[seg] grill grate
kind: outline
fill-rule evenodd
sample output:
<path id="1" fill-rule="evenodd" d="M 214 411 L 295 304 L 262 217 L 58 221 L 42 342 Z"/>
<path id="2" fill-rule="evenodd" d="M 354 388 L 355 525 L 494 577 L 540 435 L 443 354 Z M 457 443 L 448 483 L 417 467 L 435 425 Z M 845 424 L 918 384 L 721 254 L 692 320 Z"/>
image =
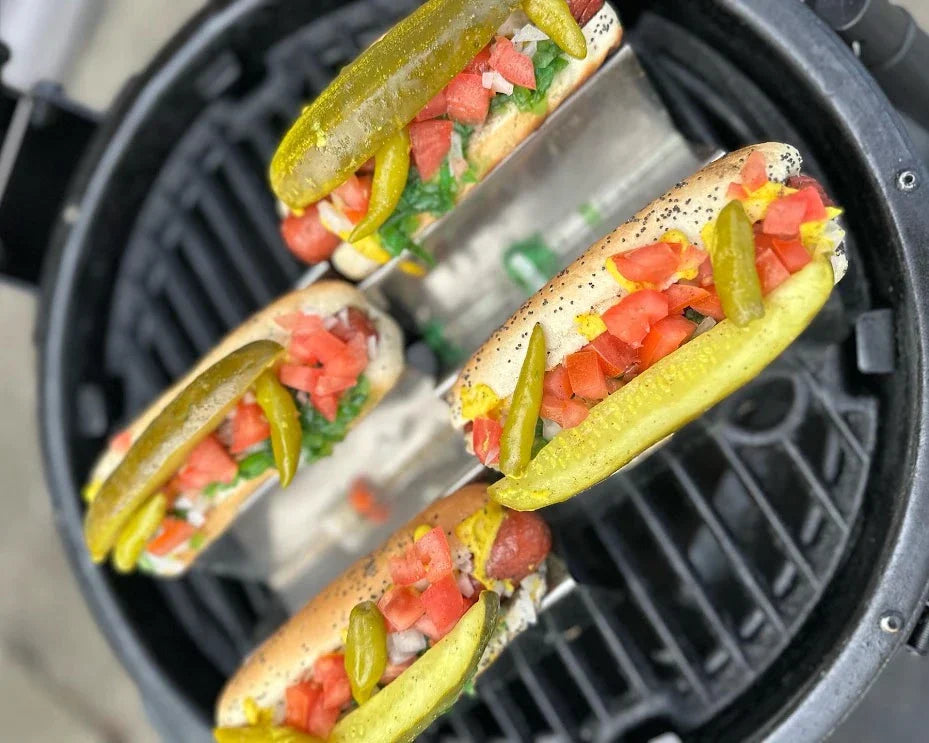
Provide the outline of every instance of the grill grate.
<path id="1" fill-rule="evenodd" d="M 475 697 L 465 698 L 430 731 L 435 740 L 611 740 L 634 732 L 697 728 L 751 685 L 794 636 L 839 563 L 859 509 L 875 440 L 876 401 L 850 394 L 839 349 L 807 345 L 802 364 L 798 353 L 783 359 L 751 387 L 682 432 L 645 463 L 608 481 L 580 500 L 549 510 L 557 545 L 580 586 L 553 607 L 482 678 Z M 107 373 L 121 384 L 121 417 L 129 417 L 182 372 L 227 329 L 292 285 L 302 272 L 278 237 L 273 201 L 264 184 L 264 171 L 279 136 L 301 105 L 377 34 L 369 19 L 388 21 L 414 4 L 384 2 L 349 4 L 284 40 L 266 55 L 266 70 L 241 97 L 223 96 L 205 108 L 168 156 L 137 218 L 116 278 L 105 348 Z M 215 671 L 224 676 L 284 618 L 274 594 L 259 583 L 232 581 L 196 570 L 182 581 L 156 584 L 171 611 Z M 190 690 L 190 699 L 210 699 L 219 689 Z M 211 716 L 209 701 L 200 704 L 204 719 Z"/>

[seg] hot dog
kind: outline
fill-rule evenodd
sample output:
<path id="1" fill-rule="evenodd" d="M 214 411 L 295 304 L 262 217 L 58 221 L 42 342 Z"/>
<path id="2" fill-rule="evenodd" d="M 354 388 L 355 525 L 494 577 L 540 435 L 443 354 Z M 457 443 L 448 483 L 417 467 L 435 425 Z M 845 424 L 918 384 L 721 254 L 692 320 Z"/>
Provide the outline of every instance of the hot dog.
<path id="1" fill-rule="evenodd" d="M 431 505 L 396 533 L 379 550 L 358 561 L 256 650 L 226 686 L 215 708 L 219 741 L 243 740 L 249 728 L 260 729 L 262 725 L 293 730 L 330 740 L 391 740 L 396 733 L 369 719 L 369 705 L 394 685 L 393 695 L 427 695 L 440 679 L 420 678 L 420 664 L 447 636 L 449 645 L 457 628 L 482 591 L 499 594 L 501 607 L 493 632 L 466 652 L 478 654 L 470 670 L 480 673 L 501 651 L 508 640 L 532 622 L 545 589 L 544 562 L 551 547 L 551 533 L 539 515 L 507 511 L 488 499 L 485 485 L 471 485 Z M 376 655 L 363 635 L 359 641 L 351 619 L 360 604 L 381 615 L 384 631 L 374 629 L 381 651 L 382 667 L 376 669 L 381 690 L 368 701 L 362 693 L 359 707 L 352 710 L 353 688 L 360 686 L 355 671 L 356 641 L 372 656 Z M 436 717 L 424 700 L 394 713 L 394 718 L 403 718 L 402 739 L 410 740 Z M 458 689 L 470 678 L 460 677 Z M 365 729 L 360 737 L 350 731 Z"/>
<path id="2" fill-rule="evenodd" d="M 115 567 L 124 573 L 137 567 L 159 576 L 175 576 L 184 572 L 208 544 L 220 536 L 258 486 L 277 475 L 286 486 L 301 460 L 305 465 L 331 452 L 332 446 L 391 389 L 402 369 L 402 336 L 394 321 L 368 303 L 358 291 L 346 283 L 330 281 L 290 293 L 257 314 L 227 336 L 186 375 L 165 392 L 110 443 L 93 468 L 83 494 L 89 503 L 85 521 L 85 536 L 92 558 L 99 563 L 112 553 Z"/>
<path id="3" fill-rule="evenodd" d="M 847 267 L 836 210 L 817 181 L 800 173 L 800 154 L 789 145 L 768 142 L 726 156 L 679 185 L 604 238 L 533 296 L 465 365 L 450 394 L 454 424 L 464 431 L 469 445 L 485 465 L 497 466 L 508 476 L 491 487 L 491 495 L 510 508 L 529 510 L 567 499 L 604 478 L 754 377 L 796 338 L 818 312 Z"/>
<path id="4" fill-rule="evenodd" d="M 360 279 L 404 250 L 421 257 L 420 263 L 408 262 L 401 267 L 413 273 L 421 272 L 430 259 L 417 245 L 426 228 L 448 211 L 543 122 L 576 89 L 602 65 L 608 55 L 621 43 L 622 29 L 615 11 L 601 0 L 574 0 L 566 6 L 563 0 L 527 0 L 523 9 L 512 10 L 518 3 L 501 4 L 510 16 L 486 38 L 485 43 L 450 80 L 434 79 L 432 94 L 407 125 L 401 148 L 411 149 L 412 169 L 398 178 L 400 191 L 392 209 L 380 210 L 376 173 L 367 162 L 323 198 L 308 202 L 293 193 L 303 191 L 291 179 L 273 176 L 284 168 L 272 169 L 272 183 L 287 206 L 281 227 L 285 242 L 298 257 L 312 264 L 331 257 L 336 268 L 349 278 Z M 532 20 L 535 5 L 562 5 L 570 23 L 584 26 L 577 33 L 583 55 L 549 27 L 550 39 Z M 378 229 L 361 238 L 351 234 L 375 211 L 382 211 Z M 579 58 L 559 49 L 555 41 L 569 47 Z M 457 33 L 466 35 L 472 31 L 465 22 Z M 377 43 L 365 55 L 379 56 Z M 286 139 L 281 152 L 289 152 Z"/>

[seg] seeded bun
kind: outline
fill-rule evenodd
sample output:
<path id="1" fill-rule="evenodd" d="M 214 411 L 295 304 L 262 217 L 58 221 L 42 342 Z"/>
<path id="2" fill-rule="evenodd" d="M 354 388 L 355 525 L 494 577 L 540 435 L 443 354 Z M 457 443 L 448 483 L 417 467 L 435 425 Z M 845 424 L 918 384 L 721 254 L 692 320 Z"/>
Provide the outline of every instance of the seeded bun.
<path id="1" fill-rule="evenodd" d="M 403 342 L 400 330 L 392 319 L 369 303 L 359 291 L 349 284 L 338 281 L 322 281 L 303 289 L 289 293 L 254 315 L 226 336 L 185 375 L 167 390 L 127 427 L 133 442 L 168 403 L 199 374 L 233 351 L 255 340 L 270 339 L 286 345 L 289 334 L 274 321 L 278 316 L 297 311 L 314 311 L 324 315 L 329 315 L 345 307 L 358 307 L 372 319 L 378 334 L 377 352 L 364 373 L 370 384 L 370 395 L 359 416 L 352 422 L 353 426 L 393 387 L 403 368 Z M 166 578 L 182 574 L 205 548 L 223 533 L 248 499 L 262 483 L 277 473 L 270 470 L 225 492 L 223 500 L 206 514 L 206 523 L 198 530 L 204 535 L 201 549 L 180 552 L 169 561 L 155 563 L 156 574 Z M 103 483 L 125 455 L 108 446 L 91 470 L 88 481 Z"/>
<path id="2" fill-rule="evenodd" d="M 488 385 L 499 398 L 508 399 L 514 391 L 529 335 L 537 322 L 544 327 L 547 349 L 547 368 L 551 369 L 589 342 L 578 331 L 575 320 L 579 314 L 604 312 L 626 293 L 608 272 L 604 264 L 609 256 L 655 242 L 668 230 L 681 230 L 698 246 L 704 248 L 700 230 L 728 203 L 726 195 L 730 182 L 739 181 L 743 164 L 754 150 L 765 155 L 769 180 L 780 183 L 800 173 L 802 159 L 794 146 L 778 143 L 765 143 L 746 148 L 723 157 L 675 187 L 594 245 L 526 302 L 466 363 L 449 395 L 454 426 L 461 428 L 468 422 L 462 414 L 461 394 L 463 389 L 481 383 Z M 832 259 L 837 281 L 844 275 L 848 262 L 840 245 Z"/>
<path id="3" fill-rule="evenodd" d="M 458 192 L 455 202 L 460 202 L 485 176 L 537 129 L 556 108 L 603 64 L 609 54 L 621 44 L 623 31 L 617 13 L 607 2 L 583 28 L 588 51 L 584 60 L 565 56 L 569 63 L 557 75 L 547 93 L 547 110 L 541 114 L 520 111 L 515 105 L 509 105 L 498 111 L 490 114 L 484 124 L 477 128 L 469 140 L 465 155 L 476 171 L 477 182 L 465 184 Z M 332 261 L 336 269 L 343 275 L 353 280 L 360 280 L 371 274 L 380 264 L 360 253 L 349 244 L 342 242 L 333 254 Z M 420 234 L 439 217 L 429 214 L 420 214 L 416 235 Z"/>
<path id="4" fill-rule="evenodd" d="M 343 644 L 343 633 L 347 628 L 351 609 L 361 601 L 379 599 L 390 584 L 389 557 L 402 553 L 413 541 L 414 532 L 418 525 L 441 526 L 450 538 L 456 526 L 485 505 L 488 499 L 485 484 L 472 484 L 432 504 L 395 533 L 381 548 L 358 561 L 306 605 L 247 658 L 243 665 L 228 682 L 216 705 L 216 722 L 218 726 L 238 727 L 247 724 L 243 705 L 249 697 L 260 707 L 273 709 L 277 720 L 284 716 L 284 690 L 305 675 L 319 656 L 339 649 Z"/>

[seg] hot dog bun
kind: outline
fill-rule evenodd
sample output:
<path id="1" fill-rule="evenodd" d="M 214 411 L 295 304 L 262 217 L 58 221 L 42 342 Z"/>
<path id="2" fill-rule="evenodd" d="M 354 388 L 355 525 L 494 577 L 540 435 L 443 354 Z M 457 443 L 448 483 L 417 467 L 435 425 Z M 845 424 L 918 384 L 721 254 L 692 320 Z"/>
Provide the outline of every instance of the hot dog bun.
<path id="1" fill-rule="evenodd" d="M 351 609 L 361 601 L 378 599 L 390 585 L 389 557 L 400 553 L 414 541 L 414 530 L 421 524 L 441 527 L 450 538 L 456 525 L 485 506 L 488 500 L 485 485 L 472 484 L 432 504 L 395 533 L 381 548 L 358 561 L 305 606 L 248 658 L 224 689 L 216 705 L 216 724 L 223 728 L 247 725 L 243 704 L 250 697 L 262 708 L 271 708 L 279 719 L 283 714 L 285 689 L 309 671 L 320 655 L 337 650 L 343 645 L 343 631 L 347 628 Z"/>
<path id="2" fill-rule="evenodd" d="M 465 184 L 458 192 L 455 202 L 460 202 L 490 171 L 519 146 L 521 142 L 539 127 L 552 112 L 603 64 L 608 55 L 620 45 L 623 33 L 622 26 L 615 10 L 607 2 L 583 28 L 588 52 L 584 59 L 578 59 L 565 55 L 568 64 L 557 75 L 547 93 L 547 109 L 542 113 L 521 110 L 511 104 L 496 112 L 490 114 L 484 124 L 477 128 L 471 137 L 465 154 L 475 171 L 477 182 Z M 380 264 L 360 253 L 348 243 L 342 243 L 333 254 L 332 263 L 340 273 L 353 280 L 359 280 L 371 274 Z M 420 234 L 431 224 L 441 217 L 421 213 L 416 234 Z"/>
<path id="3" fill-rule="evenodd" d="M 345 307 L 358 307 L 372 319 L 378 334 L 377 351 L 364 373 L 370 383 L 370 396 L 353 425 L 393 387 L 403 368 L 403 340 L 399 328 L 392 319 L 369 303 L 359 291 L 347 283 L 338 281 L 322 281 L 303 289 L 289 293 L 254 315 L 228 334 L 185 375 L 163 393 L 127 427 L 133 442 L 168 403 L 199 374 L 233 351 L 253 341 L 264 339 L 275 340 L 286 345 L 288 333 L 275 322 L 276 317 L 295 311 L 314 311 L 324 315 L 329 315 Z M 220 536 L 234 519 L 248 498 L 265 481 L 277 473 L 272 469 L 225 492 L 224 499 L 207 513 L 206 522 L 199 530 L 204 536 L 201 549 L 183 551 L 168 561 L 155 561 L 156 574 L 166 577 L 182 574 L 209 543 Z M 90 482 L 104 482 L 125 455 L 108 447 L 96 462 L 88 478 Z"/>
<path id="4" fill-rule="evenodd" d="M 656 242 L 670 229 L 682 230 L 698 247 L 705 248 L 701 235 L 701 228 L 715 218 L 728 201 L 726 194 L 730 183 L 738 181 L 744 164 L 752 151 L 760 151 L 765 157 L 769 180 L 780 183 L 800 173 L 802 159 L 794 146 L 778 143 L 765 143 L 746 148 L 721 158 L 678 185 L 595 244 L 525 303 L 465 364 L 449 395 L 454 426 L 461 428 L 468 422 L 462 413 L 462 390 L 481 383 L 488 385 L 502 399 L 510 398 L 514 390 L 529 336 L 536 322 L 543 325 L 547 346 L 547 368 L 551 369 L 589 341 L 578 332 L 575 319 L 578 314 L 604 312 L 626 293 L 605 268 L 605 262 L 609 256 Z M 839 245 L 832 259 L 837 282 L 847 270 L 847 259 Z"/>

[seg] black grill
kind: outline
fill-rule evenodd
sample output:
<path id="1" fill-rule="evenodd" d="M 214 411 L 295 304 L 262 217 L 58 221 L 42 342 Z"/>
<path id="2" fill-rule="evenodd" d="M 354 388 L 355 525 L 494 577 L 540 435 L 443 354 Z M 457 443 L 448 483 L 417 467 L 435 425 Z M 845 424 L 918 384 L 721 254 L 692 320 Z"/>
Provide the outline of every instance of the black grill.
<path id="1" fill-rule="evenodd" d="M 474 697 L 462 699 L 429 733 L 436 740 L 639 740 L 668 730 L 695 731 L 753 686 L 803 628 L 856 538 L 878 436 L 878 400 L 887 390 L 875 387 L 854 363 L 853 319 L 871 306 L 871 290 L 855 268 L 805 338 L 748 388 L 681 432 L 644 462 L 596 487 L 594 492 L 546 513 L 578 588 L 554 605 L 481 679 Z M 354 2 L 320 17 L 305 4 L 232 3 L 223 18 L 222 53 L 195 55 L 169 102 L 178 109 L 178 130 L 148 131 L 149 161 L 123 174 L 124 202 L 117 211 L 111 185 L 108 217 L 94 227 L 102 245 L 84 272 L 75 313 L 64 392 L 76 400 L 60 422 L 68 430 L 66 476 L 54 476 L 71 487 L 58 509 L 82 579 L 104 598 L 97 608 L 106 626 L 122 617 L 133 630 L 112 630 L 142 685 L 188 703 L 205 727 L 221 684 L 245 654 L 285 619 L 286 611 L 265 584 L 223 578 L 198 569 L 177 583 L 107 576 L 105 586 L 80 554 L 75 492 L 103 438 L 191 365 L 223 332 L 294 284 L 302 271 L 280 242 L 272 197 L 265 186 L 265 169 L 278 137 L 304 103 L 391 21 L 416 3 Z M 778 136 L 803 144 L 806 125 L 777 115 L 778 106 L 732 64 L 683 29 L 647 12 L 636 19 L 632 44 L 686 133 L 726 147 Z M 854 198 L 848 182 L 817 166 L 811 163 L 844 202 Z M 710 101 L 700 80 L 723 81 Z M 191 740 L 206 734 L 202 727 L 171 736 Z M 104 358 L 104 373 L 85 356 Z M 853 268 L 860 261 L 852 234 Z"/>

